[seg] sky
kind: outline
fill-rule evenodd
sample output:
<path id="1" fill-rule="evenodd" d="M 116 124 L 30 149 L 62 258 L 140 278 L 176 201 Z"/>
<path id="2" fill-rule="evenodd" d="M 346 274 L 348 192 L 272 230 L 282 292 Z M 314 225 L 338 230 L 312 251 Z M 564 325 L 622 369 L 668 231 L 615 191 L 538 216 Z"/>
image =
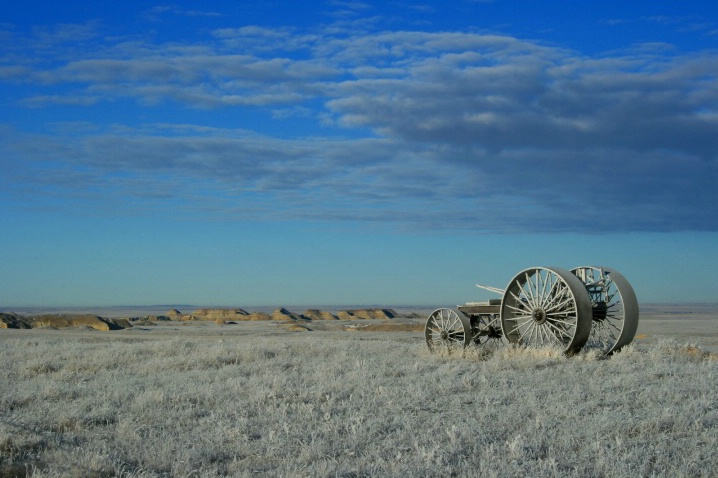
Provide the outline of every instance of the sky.
<path id="1" fill-rule="evenodd" d="M 609 266 L 624 273 L 642 303 L 718 302 L 715 279 L 718 268 L 718 1 L 671 1 L 399 0 L 100 2 L 7 2 L 0 14 L 0 310 L 28 306 L 90 306 L 184 304 L 247 307 L 273 305 L 451 305 L 495 297 L 473 286 L 477 283 L 503 288 L 517 272 L 532 266 Z"/>

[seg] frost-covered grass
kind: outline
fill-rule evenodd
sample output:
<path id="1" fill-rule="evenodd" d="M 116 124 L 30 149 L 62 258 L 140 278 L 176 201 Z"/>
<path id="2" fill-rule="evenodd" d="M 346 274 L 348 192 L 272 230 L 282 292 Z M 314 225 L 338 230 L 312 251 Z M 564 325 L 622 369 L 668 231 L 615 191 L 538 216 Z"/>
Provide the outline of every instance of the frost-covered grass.
<path id="1" fill-rule="evenodd" d="M 51 334 L 15 337 L 8 333 L 0 338 L 0 476 L 166 477 L 255 476 L 577 476 L 717 476 L 718 465 L 718 361 L 694 348 L 666 341 L 647 349 L 628 348 L 607 361 L 591 351 L 568 359 L 552 349 L 507 349 L 431 355 L 422 343 L 393 340 L 391 334 L 375 338 L 355 335 L 328 340 L 320 335 L 119 341 L 66 339 Z"/>

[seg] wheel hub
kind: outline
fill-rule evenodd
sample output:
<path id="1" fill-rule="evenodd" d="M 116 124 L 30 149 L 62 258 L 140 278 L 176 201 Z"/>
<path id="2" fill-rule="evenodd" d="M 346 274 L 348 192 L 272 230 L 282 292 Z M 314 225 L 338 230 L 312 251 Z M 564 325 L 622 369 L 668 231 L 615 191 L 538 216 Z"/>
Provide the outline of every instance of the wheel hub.
<path id="1" fill-rule="evenodd" d="M 597 322 L 601 322 L 607 319 L 608 313 L 608 309 L 606 301 L 595 301 L 592 308 L 593 320 Z"/>
<path id="2" fill-rule="evenodd" d="M 449 336 L 449 335 L 448 331 L 444 330 L 440 332 L 440 336 L 443 341 L 448 340 Z"/>
<path id="3" fill-rule="evenodd" d="M 494 338 L 494 339 L 503 337 L 502 336 L 502 332 L 500 328 L 497 328 L 493 326 L 489 326 L 489 327 L 488 331 L 486 335 L 490 338 Z"/>
<path id="4" fill-rule="evenodd" d="M 542 324 L 546 322 L 547 318 L 546 312 L 545 312 L 543 308 L 539 307 L 536 307 L 532 312 L 532 317 L 534 321 L 538 324 Z"/>

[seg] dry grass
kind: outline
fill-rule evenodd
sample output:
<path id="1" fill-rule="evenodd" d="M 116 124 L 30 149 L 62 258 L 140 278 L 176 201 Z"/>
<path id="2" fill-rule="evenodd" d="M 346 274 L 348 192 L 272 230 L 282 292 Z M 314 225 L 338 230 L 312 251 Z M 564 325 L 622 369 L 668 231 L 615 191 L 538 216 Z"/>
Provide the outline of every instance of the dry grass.
<path id="1" fill-rule="evenodd" d="M 555 349 L 501 348 L 429 353 L 418 336 L 407 342 L 389 334 L 353 334 L 328 340 L 318 334 L 284 334 L 276 337 L 194 338 L 190 336 L 161 340 L 68 339 L 61 333 L 16 337 L 9 333 L 0 334 L 0 411 L 0 476 L 167 477 L 262 476 L 535 476 L 607 477 L 612 476 L 715 476 L 718 471 L 718 412 L 716 361 L 697 347 L 667 341 L 646 349 L 629 347 L 607 361 L 590 351 L 568 359 Z"/>
<path id="2" fill-rule="evenodd" d="M 385 323 L 381 324 L 357 325 L 353 327 L 347 327 L 343 330 L 347 331 L 370 332 L 410 332 L 423 333 L 424 329 L 424 324 L 412 323 Z"/>

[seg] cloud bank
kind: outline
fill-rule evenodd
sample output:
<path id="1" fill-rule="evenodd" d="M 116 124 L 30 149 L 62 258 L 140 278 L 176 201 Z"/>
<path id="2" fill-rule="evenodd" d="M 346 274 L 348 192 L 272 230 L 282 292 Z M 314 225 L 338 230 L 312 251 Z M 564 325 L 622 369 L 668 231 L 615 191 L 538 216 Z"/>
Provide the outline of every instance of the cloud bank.
<path id="1" fill-rule="evenodd" d="M 4 195 L 39 204 L 55 196 L 109 210 L 163 208 L 192 217 L 241 220 L 342 222 L 408 231 L 533 232 L 571 231 L 593 233 L 633 231 L 718 230 L 718 54 L 714 51 L 682 53 L 662 44 L 646 44 L 589 57 L 570 50 L 507 36 L 461 32 L 381 31 L 334 26 L 305 31 L 255 26 L 217 29 L 196 43 L 161 43 L 142 38 L 109 37 L 95 23 L 38 31 L 4 44 L 0 82 L 17 93 L 0 129 Z M 34 131 L 12 118 L 36 113 L 47 119 L 45 127 Z M 63 121 L 63 108 L 79 108 L 87 121 Z M 118 121 L 112 112 L 127 107 L 137 111 L 137 119 Z M 63 40 L 72 32 L 81 32 L 76 43 Z"/>

